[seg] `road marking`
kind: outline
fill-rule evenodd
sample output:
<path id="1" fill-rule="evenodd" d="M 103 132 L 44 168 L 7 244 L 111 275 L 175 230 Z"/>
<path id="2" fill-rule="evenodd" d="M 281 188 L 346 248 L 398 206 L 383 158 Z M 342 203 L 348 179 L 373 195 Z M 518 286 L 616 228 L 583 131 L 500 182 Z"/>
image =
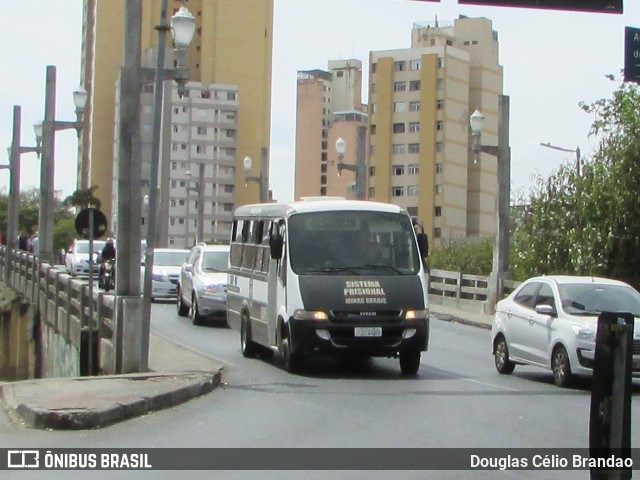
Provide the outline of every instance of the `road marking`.
<path id="1" fill-rule="evenodd" d="M 520 391 L 517 389 L 503 386 L 492 383 L 466 378 L 462 379 L 464 380 L 473 383 L 480 384 L 480 385 L 493 387 L 504 390 L 509 391 Z"/>

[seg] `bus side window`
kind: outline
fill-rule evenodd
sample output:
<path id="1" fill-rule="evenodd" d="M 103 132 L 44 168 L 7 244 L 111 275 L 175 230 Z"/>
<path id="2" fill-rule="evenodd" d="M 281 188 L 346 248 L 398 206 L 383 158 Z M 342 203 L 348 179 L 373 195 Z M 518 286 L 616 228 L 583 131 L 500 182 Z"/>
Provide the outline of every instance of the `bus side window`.
<path id="1" fill-rule="evenodd" d="M 262 234 L 260 240 L 259 238 L 260 248 L 259 246 L 260 252 L 259 257 L 261 262 L 260 269 L 261 273 L 268 273 L 269 268 L 270 254 L 269 241 L 272 222 L 270 221 L 264 221 L 262 227 Z"/>
<path id="2" fill-rule="evenodd" d="M 252 270 L 254 266 L 257 246 L 255 240 L 256 226 L 257 222 L 254 220 L 247 220 L 245 223 L 242 236 L 244 245 L 242 256 L 242 268 Z"/>
<path id="3" fill-rule="evenodd" d="M 244 220 L 236 220 L 233 224 L 232 230 L 230 252 L 230 263 L 232 267 L 240 268 L 241 264 L 243 243 L 242 240 L 242 233 L 244 224 Z"/>

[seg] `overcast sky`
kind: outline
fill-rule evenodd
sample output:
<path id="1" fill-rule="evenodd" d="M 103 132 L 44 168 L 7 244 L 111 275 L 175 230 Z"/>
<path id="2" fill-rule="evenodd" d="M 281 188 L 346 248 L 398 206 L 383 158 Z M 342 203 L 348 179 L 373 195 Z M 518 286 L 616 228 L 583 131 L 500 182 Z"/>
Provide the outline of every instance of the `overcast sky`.
<path id="1" fill-rule="evenodd" d="M 561 163 L 575 158 L 574 154 L 540 147 L 541 141 L 572 149 L 580 146 L 584 158 L 597 143 L 587 135 L 593 118 L 578 108 L 579 101 L 591 102 L 610 95 L 621 83 L 608 81 L 604 75 L 614 74 L 619 77 L 624 61 L 624 26 L 640 27 L 640 0 L 625 0 L 624 15 L 599 14 L 492 7 L 474 7 L 458 5 L 456 0 L 443 0 L 439 3 L 401 0 L 275 0 L 270 187 L 279 201 L 293 199 L 296 74 L 298 70 L 326 68 L 328 59 L 360 58 L 366 76 L 369 51 L 409 48 L 412 22 L 433 21 L 449 22 L 461 15 L 489 18 L 497 32 L 500 46 L 499 60 L 504 68 L 504 93 L 510 96 L 510 141 L 512 153 L 512 190 L 528 187 L 532 173 L 546 175 Z M 21 0 L 10 4 L 11 21 L 5 22 L 2 31 L 4 69 L 0 79 L 0 139 L 8 147 L 11 142 L 13 104 L 22 106 L 22 146 L 35 145 L 32 125 L 43 118 L 46 65 L 57 65 L 56 120 L 75 120 L 72 92 L 79 84 L 82 0 Z M 76 189 L 76 131 L 66 130 L 56 133 L 56 190 L 61 190 L 63 198 Z M 22 189 L 39 186 L 39 161 L 34 153 L 22 155 Z M 0 170 L 0 189 L 7 188 L 9 174 Z"/>

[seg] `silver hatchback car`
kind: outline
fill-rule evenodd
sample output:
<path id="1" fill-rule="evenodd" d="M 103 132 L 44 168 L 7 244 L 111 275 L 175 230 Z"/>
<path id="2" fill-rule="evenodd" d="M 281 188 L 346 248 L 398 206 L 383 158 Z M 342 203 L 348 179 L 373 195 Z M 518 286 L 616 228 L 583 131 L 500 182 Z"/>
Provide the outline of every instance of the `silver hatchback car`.
<path id="1" fill-rule="evenodd" d="M 511 374 L 517 364 L 540 366 L 552 371 L 556 386 L 567 387 L 575 376 L 592 376 L 598 318 L 599 314 L 604 311 L 628 312 L 640 317 L 640 293 L 624 282 L 604 278 L 572 276 L 543 276 L 529 279 L 521 284 L 515 291 L 496 305 L 496 311 L 492 326 L 492 345 L 496 369 L 502 374 Z M 633 341 L 632 373 L 635 377 L 640 374 L 640 327 L 636 320 Z"/>
<path id="2" fill-rule="evenodd" d="M 226 320 L 227 308 L 227 275 L 230 247 L 226 245 L 207 245 L 202 243 L 193 247 L 181 269 L 177 287 L 177 311 L 179 316 L 190 316 L 194 325 L 199 325 L 208 320 Z"/>

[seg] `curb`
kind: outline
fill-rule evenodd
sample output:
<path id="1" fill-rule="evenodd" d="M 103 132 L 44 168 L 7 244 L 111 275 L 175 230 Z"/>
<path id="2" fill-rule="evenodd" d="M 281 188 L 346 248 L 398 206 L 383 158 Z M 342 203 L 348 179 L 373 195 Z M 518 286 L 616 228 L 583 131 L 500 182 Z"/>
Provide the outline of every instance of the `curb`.
<path id="1" fill-rule="evenodd" d="M 87 391 L 91 391 L 90 382 L 104 386 L 105 382 L 114 381 L 139 381 L 145 383 L 145 390 L 138 393 L 127 393 L 124 398 L 115 399 L 86 397 L 90 402 L 85 401 L 66 408 L 50 408 L 38 405 L 39 397 L 33 402 L 16 400 L 15 390 L 23 388 L 27 389 L 36 384 L 32 381 L 9 383 L 0 386 L 0 398 L 9 409 L 16 413 L 27 426 L 38 429 L 75 430 L 100 428 L 138 416 L 175 406 L 212 391 L 221 381 L 221 371 L 193 371 L 122 375 L 90 379 L 86 377 L 58 380 L 63 386 L 65 382 L 82 381 Z M 158 382 L 150 387 L 147 382 Z"/>

